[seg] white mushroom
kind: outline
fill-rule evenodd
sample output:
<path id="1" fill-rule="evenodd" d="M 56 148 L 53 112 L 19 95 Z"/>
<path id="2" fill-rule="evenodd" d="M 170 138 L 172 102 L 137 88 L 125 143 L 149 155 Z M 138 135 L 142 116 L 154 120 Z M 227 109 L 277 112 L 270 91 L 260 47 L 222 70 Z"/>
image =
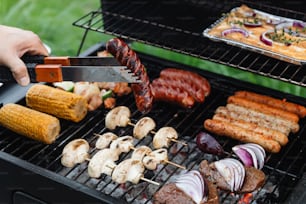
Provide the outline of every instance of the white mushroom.
<path id="1" fill-rule="evenodd" d="M 62 154 L 61 162 L 63 166 L 68 167 L 72 167 L 79 163 L 81 163 L 85 161 L 85 160 L 89 158 L 89 149 L 90 147 L 87 141 L 83 139 L 77 139 L 70 141 L 64 148 Z"/>
<path id="2" fill-rule="evenodd" d="M 117 106 L 107 113 L 106 117 L 105 118 L 105 125 L 107 129 L 114 130 L 117 126 L 120 127 L 125 127 L 130 123 L 130 119 L 131 113 L 128 107 L 124 106 Z"/>
<path id="3" fill-rule="evenodd" d="M 175 129 L 171 127 L 163 127 L 158 130 L 153 138 L 153 146 L 156 150 L 157 149 L 164 147 L 169 147 L 170 144 L 172 140 L 176 140 L 178 137 L 178 135 Z"/>
<path id="4" fill-rule="evenodd" d="M 112 174 L 112 180 L 120 184 L 124 183 L 128 181 L 134 183 L 132 184 L 137 184 L 143 177 L 143 173 L 145 169 L 141 161 L 137 160 L 130 159 L 126 159 L 118 164 L 115 168 Z"/>
<path id="5" fill-rule="evenodd" d="M 144 166 L 146 166 L 144 167 L 150 170 L 156 170 L 159 163 L 158 163 L 156 159 L 155 161 L 155 158 L 151 156 L 145 156 L 142 161 Z"/>
<path id="6" fill-rule="evenodd" d="M 186 169 L 186 167 L 179 165 L 168 160 L 168 153 L 167 149 L 162 148 L 153 151 L 143 158 L 143 163 L 146 168 L 151 170 L 155 170 L 156 169 L 158 164 L 167 163 L 175 166 L 179 168 Z"/>
<path id="7" fill-rule="evenodd" d="M 134 149 L 133 138 L 132 136 L 123 136 L 121 137 L 116 138 L 118 139 L 113 140 L 111 144 L 110 145 L 110 149 L 113 149 L 120 154 L 123 153 L 125 153 L 129 152 L 133 147 Z"/>
<path id="8" fill-rule="evenodd" d="M 98 136 L 98 138 L 95 144 L 96 148 L 99 149 L 103 149 L 109 147 L 109 146 L 113 140 L 117 139 L 118 137 L 117 135 L 111 132 L 107 132 L 101 135 L 97 134 L 94 135 Z"/>
<path id="9" fill-rule="evenodd" d="M 99 178 L 101 175 L 103 173 L 107 175 L 111 175 L 116 165 L 113 161 L 117 161 L 119 159 L 119 155 L 116 151 L 112 149 L 107 148 L 97 152 L 90 160 L 89 164 L 88 165 L 88 173 L 90 177 L 95 178 Z"/>
<path id="10" fill-rule="evenodd" d="M 141 146 L 140 146 L 134 149 L 134 150 L 132 154 L 131 158 L 135 160 L 139 160 L 142 161 L 145 156 L 152 152 L 152 150 L 147 146 L 143 145 Z"/>
<path id="11" fill-rule="evenodd" d="M 135 125 L 133 131 L 133 136 L 138 139 L 141 139 L 146 136 L 156 127 L 156 123 L 155 122 L 152 118 L 148 117 L 142 117 Z"/>

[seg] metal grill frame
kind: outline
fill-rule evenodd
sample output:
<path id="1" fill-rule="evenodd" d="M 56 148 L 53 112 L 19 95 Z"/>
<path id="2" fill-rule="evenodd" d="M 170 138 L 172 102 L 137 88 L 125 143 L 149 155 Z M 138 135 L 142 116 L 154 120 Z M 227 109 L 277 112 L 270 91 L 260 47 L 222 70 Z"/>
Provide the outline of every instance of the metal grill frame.
<path id="1" fill-rule="evenodd" d="M 239 69 L 299 86 L 306 87 L 306 71 L 305 66 L 300 65 L 296 65 L 273 58 L 219 42 L 214 42 L 202 36 L 202 31 L 213 23 L 221 16 L 222 12 L 226 11 L 242 3 L 246 3 L 252 7 L 261 10 L 277 15 L 303 20 L 306 20 L 306 14 L 301 12 L 274 7 L 268 4 L 245 1 L 236 1 L 221 3 L 219 6 L 218 3 L 210 4 L 206 1 L 190 1 L 201 8 L 205 8 L 205 6 L 210 6 L 210 9 L 219 11 L 215 16 L 205 21 L 201 26 L 202 30 L 189 30 L 178 25 L 170 25 L 160 23 L 158 18 L 155 22 L 148 13 L 148 17 L 140 18 L 136 13 L 146 3 L 140 4 L 138 0 L 134 5 L 133 1 L 128 3 L 120 2 L 119 4 L 115 2 L 110 3 L 105 1 L 107 8 L 89 12 L 72 24 L 85 30 L 83 38 L 84 41 L 89 30 L 119 37 L 131 42 L 138 42 L 205 60 L 207 60 Z M 83 45 L 82 41 L 78 53 L 79 54 Z"/>

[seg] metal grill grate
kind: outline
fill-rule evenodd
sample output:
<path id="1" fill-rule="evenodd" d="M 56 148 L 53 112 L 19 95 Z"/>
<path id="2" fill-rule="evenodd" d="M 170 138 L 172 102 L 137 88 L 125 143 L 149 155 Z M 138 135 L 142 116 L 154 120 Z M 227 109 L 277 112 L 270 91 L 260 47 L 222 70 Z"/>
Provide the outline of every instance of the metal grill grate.
<path id="1" fill-rule="evenodd" d="M 73 24 L 86 30 L 84 35 L 90 30 L 104 33 L 120 37 L 125 39 L 139 42 L 203 59 L 223 64 L 261 75 L 301 86 L 306 86 L 306 74 L 305 67 L 284 62 L 262 55 L 231 46 L 224 43 L 216 43 L 202 36 L 203 30 L 208 27 L 226 12 L 242 3 L 246 3 L 252 7 L 264 11 L 277 15 L 303 20 L 306 20 L 305 13 L 274 7 L 266 3 L 257 4 L 253 2 L 243 1 L 224 1 L 220 2 L 198 1 L 189 1 L 163 1 L 159 4 L 154 3 L 154 1 L 131 1 L 127 2 L 117 1 L 103 1 L 103 9 L 91 12 L 76 21 Z M 192 10 L 192 15 L 188 12 Z"/>
<path id="2" fill-rule="evenodd" d="M 103 175 L 100 179 L 90 178 L 87 173 L 87 163 L 80 164 L 72 168 L 65 168 L 60 164 L 61 153 L 65 145 L 70 141 L 77 138 L 83 138 L 87 140 L 91 147 L 91 156 L 98 150 L 94 149 L 96 138 L 92 133 L 102 133 L 108 131 L 104 125 L 104 120 L 107 110 L 99 109 L 99 110 L 89 113 L 83 121 L 77 124 L 66 121 L 61 121 L 62 127 L 62 131 L 60 136 L 54 144 L 46 145 L 21 137 L 3 128 L 0 129 L 0 150 L 10 154 L 37 166 L 41 167 L 90 188 L 91 191 L 97 191 L 123 202 L 134 203 L 151 203 L 152 195 L 159 187 L 144 182 L 137 185 L 125 184 L 127 185 L 119 185 L 111 181 L 111 177 Z M 197 169 L 200 162 L 204 159 L 212 161 L 218 159 L 214 156 L 201 153 L 196 147 L 194 137 L 198 132 L 203 130 L 203 121 L 213 115 L 216 108 L 225 103 L 228 96 L 233 94 L 234 91 L 244 89 L 281 98 L 285 96 L 288 100 L 305 105 L 305 101 L 301 98 L 297 97 L 266 89 L 203 71 L 198 72 L 208 79 L 212 86 L 212 93 L 206 100 L 204 104 L 198 104 L 195 108 L 187 110 L 175 106 L 171 106 L 160 103 L 155 103 L 153 109 L 147 116 L 151 117 L 157 122 L 157 128 L 165 126 L 171 126 L 175 128 L 179 134 L 180 140 L 184 140 L 188 142 L 188 148 L 182 146 L 178 146 L 173 143 L 169 149 L 169 160 L 184 165 L 189 169 Z M 253 198 L 256 203 L 277 203 L 286 199 L 304 172 L 306 159 L 305 154 L 306 143 L 304 135 L 306 134 L 306 126 L 305 119 L 300 122 L 301 128 L 297 134 L 288 136 L 290 141 L 280 153 L 276 154 L 268 154 L 266 163 L 263 170 L 266 175 L 266 184 L 262 189 L 254 193 Z M 193 68 L 167 61 L 154 58 L 144 55 L 139 56 L 147 69 L 152 80 L 159 75 L 159 71 L 165 67 L 178 67 L 184 69 L 194 70 Z M 175 174 L 182 171 L 170 165 L 161 165 L 159 169 L 155 171 L 147 171 L 145 177 L 149 178 L 162 184 L 171 180 Z M 132 113 L 131 120 L 135 122 L 144 116 L 137 111 L 133 96 L 131 95 L 117 100 L 117 105 L 124 105 L 129 107 Z M 241 197 L 228 193 L 221 192 L 220 197 L 221 203 L 238 203 Z M 238 142 L 227 138 L 216 136 L 218 141 L 221 143 L 226 151 L 231 152 L 231 147 Z M 121 136 L 132 134 L 132 127 L 128 126 L 123 128 L 116 128 L 115 133 Z M 147 137 L 137 142 L 136 146 L 142 144 L 151 145 L 151 138 Z M 130 156 L 130 153 L 123 155 L 120 159 L 122 160 Z"/>

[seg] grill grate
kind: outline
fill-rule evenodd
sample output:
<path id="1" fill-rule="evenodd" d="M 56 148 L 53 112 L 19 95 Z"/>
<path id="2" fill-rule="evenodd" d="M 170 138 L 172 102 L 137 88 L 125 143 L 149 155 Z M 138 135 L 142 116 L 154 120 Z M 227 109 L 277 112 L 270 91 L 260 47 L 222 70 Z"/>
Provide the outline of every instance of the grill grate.
<path id="1" fill-rule="evenodd" d="M 97 151 L 94 147 L 96 139 L 93 133 L 103 133 L 107 131 L 104 126 L 104 120 L 107 110 L 99 109 L 93 112 L 90 112 L 84 120 L 77 124 L 66 121 L 61 121 L 63 131 L 54 144 L 46 145 L 21 137 L 5 129 L 0 128 L 0 150 L 10 154 L 37 166 L 41 167 L 76 182 L 88 187 L 93 191 L 97 191 L 110 196 L 129 203 L 151 203 L 152 195 L 159 187 L 145 183 L 119 185 L 111 181 L 111 177 L 103 175 L 100 179 L 89 178 L 87 171 L 87 163 L 80 164 L 72 168 L 65 168 L 60 164 L 61 152 L 65 145 L 70 141 L 77 138 L 83 138 L 87 140 L 91 147 L 91 156 Z M 198 104 L 195 108 L 186 110 L 175 106 L 171 106 L 160 103 L 155 103 L 153 109 L 147 116 L 152 117 L 156 122 L 158 128 L 165 126 L 171 126 L 175 128 L 180 135 L 180 139 L 188 142 L 188 148 L 174 144 L 169 149 L 169 160 L 184 165 L 189 169 L 197 169 L 200 162 L 204 159 L 211 161 L 218 159 L 216 156 L 201 153 L 196 147 L 194 137 L 198 132 L 203 130 L 203 121 L 213 115 L 215 109 L 226 102 L 226 98 L 237 90 L 245 89 L 281 98 L 284 97 L 291 101 L 305 105 L 305 101 L 301 98 L 290 95 L 288 95 L 268 89 L 262 88 L 243 82 L 234 80 L 207 72 L 203 71 L 198 72 L 208 79 L 212 86 L 212 93 L 206 100 L 204 104 Z M 305 163 L 306 159 L 305 155 L 306 144 L 304 135 L 306 134 L 306 125 L 305 119 L 300 122 L 301 129 L 297 134 L 288 136 L 290 141 L 284 149 L 278 154 L 268 154 L 266 163 L 263 169 L 266 175 L 266 184 L 262 189 L 254 193 L 253 198 L 256 203 L 277 203 L 286 199 L 305 171 Z M 166 67 L 176 67 L 193 70 L 193 68 L 167 61 L 154 58 L 144 55 L 138 55 L 147 69 L 151 79 L 156 78 L 160 70 Z M 169 165 L 161 165 L 157 171 L 147 171 L 145 177 L 149 178 L 162 184 L 172 180 L 174 175 L 182 171 Z M 124 105 L 129 107 L 132 113 L 131 120 L 135 122 L 144 116 L 137 111 L 133 96 L 129 95 L 118 100 L 116 105 Z M 232 194 L 221 192 L 220 197 L 221 203 L 238 203 L 241 197 Z M 237 143 L 237 141 L 222 137 L 216 136 L 217 140 L 221 143 L 226 151 L 231 152 L 231 147 Z M 116 128 L 115 133 L 121 136 L 132 134 L 132 127 Z M 147 137 L 137 142 L 136 146 L 142 144 L 151 145 L 151 138 Z M 130 153 L 123 155 L 120 160 L 130 157 Z M 24 104 L 24 99 L 19 103 Z"/>
<path id="2" fill-rule="evenodd" d="M 219 18 L 224 13 L 244 2 L 254 8 L 262 10 L 273 14 L 302 20 L 306 20 L 305 12 L 300 12 L 274 7 L 267 2 L 258 4 L 258 2 L 238 1 L 213 2 L 205 1 L 164 1 L 158 4 L 153 1 L 103 1 L 103 9 L 91 12 L 74 22 L 73 25 L 86 29 L 85 36 L 88 30 L 105 33 L 126 39 L 143 43 L 184 54 L 234 67 L 254 73 L 297 85 L 306 87 L 306 74 L 305 67 L 284 62 L 262 55 L 248 51 L 222 43 L 216 43 L 202 36 L 203 30 L 208 27 Z M 192 15 L 189 13 L 192 9 Z"/>

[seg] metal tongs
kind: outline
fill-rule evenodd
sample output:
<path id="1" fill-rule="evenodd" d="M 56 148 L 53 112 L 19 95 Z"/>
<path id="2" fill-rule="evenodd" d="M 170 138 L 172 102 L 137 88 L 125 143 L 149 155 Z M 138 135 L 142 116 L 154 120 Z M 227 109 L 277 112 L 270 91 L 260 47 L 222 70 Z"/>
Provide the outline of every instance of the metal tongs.
<path id="1" fill-rule="evenodd" d="M 45 56 L 37 55 L 33 56 L 27 55 L 22 57 L 22 59 L 25 63 L 27 67 L 31 82 L 51 82 L 72 81 L 76 82 L 78 81 L 101 82 L 119 82 L 138 83 L 141 81 L 125 66 L 121 66 L 115 58 L 111 57 L 78 57 L 56 56 Z M 14 82 L 15 80 L 12 74 L 8 68 L 4 67 L 0 67 L 0 82 Z"/>

